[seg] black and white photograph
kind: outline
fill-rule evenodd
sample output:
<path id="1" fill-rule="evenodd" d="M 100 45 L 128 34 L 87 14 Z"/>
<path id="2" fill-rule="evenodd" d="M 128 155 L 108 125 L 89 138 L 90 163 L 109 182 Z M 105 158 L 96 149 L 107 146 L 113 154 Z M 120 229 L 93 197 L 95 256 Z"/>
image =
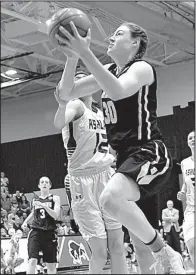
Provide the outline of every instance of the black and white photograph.
<path id="1" fill-rule="evenodd" d="M 119 1 L 112 0 L 92 1 L 1 1 L 1 208 L 1 274 L 195 274 L 195 105 L 195 1 Z"/>

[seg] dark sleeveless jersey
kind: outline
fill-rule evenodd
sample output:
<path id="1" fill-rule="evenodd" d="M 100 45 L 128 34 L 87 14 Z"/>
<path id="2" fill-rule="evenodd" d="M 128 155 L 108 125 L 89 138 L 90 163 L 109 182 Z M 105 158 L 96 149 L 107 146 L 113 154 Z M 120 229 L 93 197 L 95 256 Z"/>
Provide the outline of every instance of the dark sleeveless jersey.
<path id="1" fill-rule="evenodd" d="M 157 125 L 157 98 L 156 94 L 157 88 L 157 82 L 156 73 L 153 67 L 152 67 L 154 75 L 154 82 L 150 85 L 143 86 L 139 91 L 129 97 L 124 98 L 120 100 L 114 101 L 109 98 L 103 91 L 102 96 L 102 102 L 105 121 L 108 139 L 109 143 L 113 149 L 117 151 L 121 150 L 125 150 L 130 147 L 144 144 L 148 141 L 155 139 L 163 139 L 159 129 Z M 130 67 L 134 63 L 142 60 L 137 60 L 127 64 L 127 65 L 117 76 L 116 71 L 117 69 L 116 64 L 112 64 L 109 68 L 109 71 L 118 78 L 123 74 L 127 72 Z"/>
<path id="2" fill-rule="evenodd" d="M 32 228 L 41 230 L 46 231 L 55 231 L 56 229 L 56 222 L 54 218 L 49 215 L 47 211 L 43 208 L 38 207 L 34 207 L 34 219 L 31 226 Z M 33 200 L 38 201 L 39 201 L 42 203 L 46 204 L 49 208 L 54 209 L 54 206 L 53 195 L 49 195 L 49 196 L 43 199 L 44 198 L 39 197 Z"/>

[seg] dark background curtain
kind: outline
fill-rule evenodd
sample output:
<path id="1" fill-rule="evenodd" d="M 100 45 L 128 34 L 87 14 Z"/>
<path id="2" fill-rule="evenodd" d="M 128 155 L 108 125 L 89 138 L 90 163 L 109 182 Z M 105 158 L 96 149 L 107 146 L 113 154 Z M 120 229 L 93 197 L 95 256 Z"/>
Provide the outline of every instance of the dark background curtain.
<path id="1" fill-rule="evenodd" d="M 67 161 L 66 154 L 62 141 L 61 134 L 42 137 L 25 140 L 6 143 L 1 145 L 1 171 L 5 172 L 10 181 L 10 192 L 14 192 L 18 190 L 26 192 L 30 192 L 38 190 L 38 181 L 41 176 L 45 175 L 49 177 L 53 184 L 52 188 L 60 188 L 64 187 L 64 177 L 67 173 L 66 166 Z M 167 188 L 163 190 L 160 190 L 157 200 L 158 207 L 160 211 L 159 216 L 161 218 L 161 210 L 166 207 L 166 202 L 170 199 L 174 201 L 174 206 L 182 211 L 182 204 L 176 199 L 176 195 L 179 190 L 179 175 L 181 172 L 179 162 L 190 155 L 190 150 L 187 145 L 187 136 L 190 131 L 194 130 L 195 124 L 195 102 L 189 102 L 187 107 L 183 108 L 176 106 L 173 108 L 174 114 L 166 116 L 159 117 L 159 126 L 163 134 L 167 146 L 171 152 L 174 162 L 172 174 L 167 184 Z M 183 212 L 180 211 L 180 223 L 182 222 Z"/>

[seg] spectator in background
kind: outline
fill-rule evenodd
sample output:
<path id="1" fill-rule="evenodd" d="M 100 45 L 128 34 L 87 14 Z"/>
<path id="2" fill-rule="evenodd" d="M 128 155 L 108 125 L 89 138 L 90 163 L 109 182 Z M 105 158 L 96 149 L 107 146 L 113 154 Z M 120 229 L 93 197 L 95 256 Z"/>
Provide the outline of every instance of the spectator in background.
<path id="1" fill-rule="evenodd" d="M 11 202 L 10 197 L 6 195 L 5 191 L 4 193 L 1 194 L 1 207 L 8 212 L 10 212 L 12 203 Z"/>
<path id="2" fill-rule="evenodd" d="M 1 238 L 3 238 L 8 237 L 8 233 L 5 228 L 1 228 Z"/>
<path id="3" fill-rule="evenodd" d="M 24 195 L 22 195 L 21 198 L 21 203 L 19 203 L 19 209 L 23 215 L 23 213 L 26 213 L 28 217 L 29 213 L 30 215 L 31 210 L 29 201 L 28 201 L 26 196 Z"/>
<path id="4" fill-rule="evenodd" d="M 18 202 L 16 196 L 16 194 L 14 194 L 11 196 L 11 200 L 12 206 L 13 206 L 17 208 L 18 206 Z"/>
<path id="5" fill-rule="evenodd" d="M 178 221 L 179 219 L 179 212 L 177 209 L 173 208 L 173 201 L 169 200 L 168 202 L 167 200 L 167 208 L 162 210 L 162 220 L 164 221 L 163 226 L 167 243 L 175 250 L 180 253 L 181 253 L 180 243 L 179 234 L 180 230 Z"/>
<path id="6" fill-rule="evenodd" d="M 1 186 L 1 194 L 5 192 L 6 188 L 7 187 Z"/>
<path id="7" fill-rule="evenodd" d="M 18 209 L 16 207 L 12 206 L 11 208 L 11 212 L 8 216 L 8 223 L 13 223 L 14 222 L 16 217 L 18 217 L 17 213 Z"/>
<path id="8" fill-rule="evenodd" d="M 1 228 L 4 228 L 8 233 L 9 227 L 8 218 L 6 216 L 2 218 Z"/>
<path id="9" fill-rule="evenodd" d="M 6 198 L 10 198 L 11 200 L 11 196 L 7 187 L 5 191 L 6 197 Z"/>
<path id="10" fill-rule="evenodd" d="M 7 177 L 5 176 L 5 172 L 1 172 L 1 186 L 4 187 L 8 187 L 9 181 Z"/>
<path id="11" fill-rule="evenodd" d="M 1 207 L 1 217 L 5 217 L 6 215 L 6 218 L 8 214 L 6 210 Z"/>
<path id="12" fill-rule="evenodd" d="M 15 196 L 16 194 L 16 199 L 18 204 L 22 203 L 22 196 L 20 192 L 20 191 L 17 190 Z"/>
<path id="13" fill-rule="evenodd" d="M 23 220 L 24 221 L 27 217 L 28 216 L 26 212 L 23 212 L 22 216 Z"/>
<path id="14" fill-rule="evenodd" d="M 15 229 L 13 227 L 13 223 L 10 223 L 8 233 L 11 238 L 15 233 Z"/>
<path id="15" fill-rule="evenodd" d="M 16 216 L 14 221 L 13 224 L 13 229 L 14 227 L 15 231 L 20 230 L 22 231 L 21 224 L 22 226 L 23 220 L 19 219 L 21 218 Z"/>

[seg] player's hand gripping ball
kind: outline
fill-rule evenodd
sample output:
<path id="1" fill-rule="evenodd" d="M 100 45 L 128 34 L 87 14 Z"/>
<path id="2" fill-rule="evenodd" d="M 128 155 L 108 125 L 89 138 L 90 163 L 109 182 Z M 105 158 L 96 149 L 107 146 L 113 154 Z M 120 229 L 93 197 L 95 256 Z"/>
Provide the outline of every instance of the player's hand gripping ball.
<path id="1" fill-rule="evenodd" d="M 55 35 L 57 34 L 65 39 L 67 38 L 59 31 L 59 27 L 62 26 L 72 35 L 74 35 L 70 25 L 71 20 L 75 25 L 79 34 L 83 37 L 86 37 L 88 31 L 91 26 L 91 22 L 86 14 L 80 10 L 75 8 L 65 8 L 58 11 L 53 15 L 51 19 L 46 22 L 47 26 L 48 34 L 49 39 L 53 46 L 58 47 L 61 43 L 56 39 Z"/>

